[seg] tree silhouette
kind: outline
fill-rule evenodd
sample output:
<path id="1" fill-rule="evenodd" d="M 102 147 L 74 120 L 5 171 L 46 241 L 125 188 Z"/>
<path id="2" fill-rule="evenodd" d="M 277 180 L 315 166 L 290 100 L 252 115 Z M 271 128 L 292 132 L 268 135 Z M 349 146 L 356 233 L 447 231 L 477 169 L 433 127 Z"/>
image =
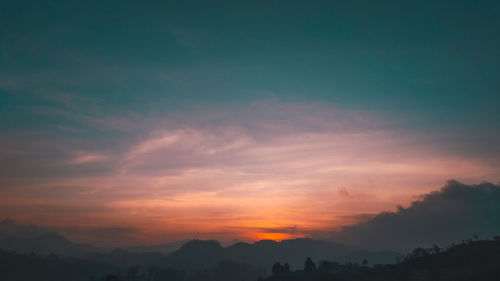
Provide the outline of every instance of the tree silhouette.
<path id="1" fill-rule="evenodd" d="M 130 267 L 127 273 L 126 281 L 135 281 L 139 280 L 139 268 L 137 266 L 134 266 Z"/>
<path id="2" fill-rule="evenodd" d="M 107 275 L 105 280 L 108 281 L 120 281 L 120 279 L 115 275 L 109 274 L 111 275 Z"/>
<path id="3" fill-rule="evenodd" d="M 283 267 L 283 272 L 289 272 L 290 270 L 290 265 L 287 263 L 285 263 Z"/>
<path id="4" fill-rule="evenodd" d="M 307 257 L 306 262 L 305 260 L 304 271 L 309 272 L 315 272 L 316 270 L 316 264 L 312 261 L 310 257 Z"/>
<path id="5" fill-rule="evenodd" d="M 280 263 L 278 262 L 276 262 L 272 267 L 272 274 L 275 275 L 280 275 L 282 271 L 282 267 Z"/>
<path id="6" fill-rule="evenodd" d="M 290 265 L 287 263 L 286 263 L 283 265 L 282 265 L 278 262 L 276 262 L 272 267 L 272 271 L 273 275 L 280 275 L 286 272 L 290 272 Z"/>
<path id="7" fill-rule="evenodd" d="M 432 248 L 433 253 L 435 254 L 439 254 L 441 250 L 438 245 L 434 244 Z"/>

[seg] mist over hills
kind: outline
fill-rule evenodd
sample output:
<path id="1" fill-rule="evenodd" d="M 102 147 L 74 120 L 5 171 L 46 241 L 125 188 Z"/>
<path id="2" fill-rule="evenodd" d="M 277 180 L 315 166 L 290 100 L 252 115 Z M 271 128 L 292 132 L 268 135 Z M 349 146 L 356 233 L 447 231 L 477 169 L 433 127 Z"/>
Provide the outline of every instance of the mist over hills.
<path id="1" fill-rule="evenodd" d="M 22 253 L 34 252 L 40 254 L 49 254 L 54 253 L 60 255 L 72 257 L 81 257 L 92 252 L 101 252 L 106 249 L 83 243 L 76 243 L 69 240 L 64 236 L 57 233 L 32 224 L 30 225 L 19 224 L 14 221 L 9 219 L 6 219 L 0 222 L 0 249 Z"/>
<path id="2" fill-rule="evenodd" d="M 7 218 L 0 222 L 0 239 L 13 236 L 20 237 L 32 237 L 48 232 L 48 230 L 42 228 L 36 225 L 32 224 L 28 225 L 24 224 L 19 224 L 12 220 Z"/>
<path id="3" fill-rule="evenodd" d="M 65 235 L 58 233 L 55 229 L 41 227 L 34 224 L 24 224 L 18 223 L 11 219 L 5 219 L 0 222 L 0 249 L 22 253 L 28 253 L 32 251 L 41 254 L 55 253 L 61 255 L 73 257 L 79 257 L 91 253 L 104 253 L 116 250 L 111 247 L 106 247 L 96 246 L 86 243 L 77 243 L 70 240 Z M 132 246 L 123 248 L 120 252 L 143 253 L 149 253 L 154 252 L 164 254 L 169 254 L 180 248 L 182 244 L 190 240 L 183 240 L 170 243 L 156 245 L 138 246 Z"/>
<path id="4" fill-rule="evenodd" d="M 15 251 L 21 253 L 26 253 L 33 252 L 41 254 L 45 254 L 56 253 L 60 255 L 74 257 L 81 257 L 88 253 L 93 252 L 103 251 L 103 249 L 86 244 L 75 243 L 70 241 L 63 236 L 53 232 L 48 232 L 32 237 L 11 237 L 0 239 L 0 248 L 9 251 Z"/>
<path id="5" fill-rule="evenodd" d="M 189 239 L 185 239 L 183 240 L 175 241 L 173 242 L 164 244 L 146 245 L 133 246 L 125 247 L 125 249 L 131 252 L 137 253 L 141 253 L 156 252 L 164 254 L 169 254 L 177 250 L 184 244 L 189 241 L 191 241 Z"/>

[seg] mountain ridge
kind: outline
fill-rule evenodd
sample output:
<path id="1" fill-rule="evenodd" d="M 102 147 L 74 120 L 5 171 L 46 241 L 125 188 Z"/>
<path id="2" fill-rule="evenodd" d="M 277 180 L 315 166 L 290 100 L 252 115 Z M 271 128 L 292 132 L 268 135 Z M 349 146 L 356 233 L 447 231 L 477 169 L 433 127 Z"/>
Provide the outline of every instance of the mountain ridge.
<path id="1" fill-rule="evenodd" d="M 171 246 L 171 252 L 161 252 L 162 249 L 151 246 L 144 247 L 138 251 L 133 251 L 134 247 L 122 248 L 104 248 L 82 243 L 76 243 L 56 232 L 34 225 L 27 225 L 19 224 L 12 220 L 5 220 L 0 223 L 0 248 L 9 251 L 14 251 L 22 253 L 54 254 L 71 257 L 83 258 L 120 266 L 131 266 L 135 264 L 146 265 L 160 265 L 188 269 L 205 269 L 210 268 L 223 261 L 232 261 L 257 267 L 267 267 L 275 262 L 287 262 L 294 268 L 300 267 L 306 257 L 310 256 L 317 260 L 323 259 L 336 260 L 343 262 L 360 262 L 365 258 L 377 263 L 392 263 L 399 253 L 387 251 L 376 252 L 355 248 L 331 241 L 306 238 L 298 238 L 279 241 L 269 240 L 261 240 L 250 243 L 240 241 L 228 246 L 222 246 L 221 242 L 214 240 L 203 240 L 195 239 L 175 242 L 171 244 L 163 244 L 164 248 Z"/>

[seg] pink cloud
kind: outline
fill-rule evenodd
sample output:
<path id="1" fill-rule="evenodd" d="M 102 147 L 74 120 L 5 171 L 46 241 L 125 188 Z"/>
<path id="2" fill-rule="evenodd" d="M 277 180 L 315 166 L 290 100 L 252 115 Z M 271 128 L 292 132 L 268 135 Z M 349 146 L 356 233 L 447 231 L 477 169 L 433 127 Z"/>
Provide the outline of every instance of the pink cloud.
<path id="1" fill-rule="evenodd" d="M 75 157 L 70 160 L 70 164 L 78 165 L 105 161 L 109 159 L 109 156 L 104 154 L 93 153 L 81 152 L 77 152 L 75 153 Z"/>

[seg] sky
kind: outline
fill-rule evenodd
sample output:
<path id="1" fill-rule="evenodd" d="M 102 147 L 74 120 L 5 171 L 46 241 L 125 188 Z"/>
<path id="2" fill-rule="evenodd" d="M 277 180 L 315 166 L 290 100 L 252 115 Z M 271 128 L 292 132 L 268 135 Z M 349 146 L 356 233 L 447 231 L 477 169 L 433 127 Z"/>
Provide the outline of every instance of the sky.
<path id="1" fill-rule="evenodd" d="M 164 243 L 189 238 L 248 241 L 302 237 L 325 238 L 335 231 L 401 205 L 407 206 L 420 195 L 442 188 L 451 178 L 467 184 L 500 183 L 500 110 L 500 31 L 500 4 L 496 1 L 53 1 L 6 1 L 0 2 L 0 217 L 57 228 L 75 240 L 100 244 Z M 113 233 L 112 239 L 99 240 L 103 233 Z"/>

